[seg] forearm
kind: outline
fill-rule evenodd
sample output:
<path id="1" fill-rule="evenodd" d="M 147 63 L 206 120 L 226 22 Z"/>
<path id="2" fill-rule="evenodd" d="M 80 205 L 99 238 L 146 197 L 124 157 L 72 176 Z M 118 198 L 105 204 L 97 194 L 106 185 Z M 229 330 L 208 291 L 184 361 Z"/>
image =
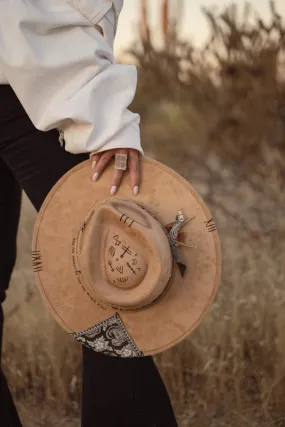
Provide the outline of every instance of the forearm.
<path id="1" fill-rule="evenodd" d="M 67 150 L 74 153 L 97 151 L 120 147 L 133 148 L 141 151 L 139 127 L 139 116 L 130 112 L 128 107 L 135 96 L 137 74 L 135 66 L 115 64 L 112 47 L 90 20 L 71 6 L 68 10 L 54 12 L 50 10 L 47 1 L 44 9 L 33 2 L 19 1 L 17 7 L 9 1 L 0 4 L 1 23 L 0 28 L 0 49 L 1 67 L 4 71 L 10 84 L 14 90 L 30 118 L 37 128 L 43 131 L 58 127 L 63 130 Z M 103 23 L 103 17 L 97 24 Z"/>

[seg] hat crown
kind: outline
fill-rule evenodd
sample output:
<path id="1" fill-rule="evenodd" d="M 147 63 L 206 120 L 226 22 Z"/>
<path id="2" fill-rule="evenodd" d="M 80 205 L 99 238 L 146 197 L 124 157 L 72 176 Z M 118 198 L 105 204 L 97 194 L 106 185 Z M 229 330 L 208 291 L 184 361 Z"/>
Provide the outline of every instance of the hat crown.
<path id="1" fill-rule="evenodd" d="M 162 294 L 172 275 L 173 263 L 171 251 L 167 235 L 158 220 L 145 208 L 132 201 L 117 199 L 111 199 L 103 202 L 96 206 L 89 214 L 81 230 L 78 258 L 80 270 L 86 285 L 95 298 L 108 306 L 123 310 L 129 310 L 140 309 L 152 303 Z"/>

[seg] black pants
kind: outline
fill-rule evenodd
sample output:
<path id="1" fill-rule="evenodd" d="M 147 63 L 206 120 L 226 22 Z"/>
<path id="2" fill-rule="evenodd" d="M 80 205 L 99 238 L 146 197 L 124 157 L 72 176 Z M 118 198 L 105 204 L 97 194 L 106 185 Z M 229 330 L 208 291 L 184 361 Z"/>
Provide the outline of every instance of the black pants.
<path id="1" fill-rule="evenodd" d="M 25 191 L 34 206 L 38 211 L 50 189 L 64 173 L 80 162 L 86 159 L 87 155 L 72 155 L 59 146 L 57 131 L 41 132 L 35 129 L 22 107 L 10 86 L 0 85 L 0 171 L 1 175 L 0 212 L 0 302 L 4 302 L 16 256 L 16 239 L 21 201 L 21 189 Z M 168 394 L 152 358 L 148 357 L 128 360 L 109 357 L 97 353 L 83 346 L 82 426 L 87 427 L 173 427 L 177 426 Z M 19 427 L 21 424 L 4 376 L 0 368 L 0 427 Z M 3 311 L 0 303 L 0 346 L 2 342 L 3 324 Z"/>

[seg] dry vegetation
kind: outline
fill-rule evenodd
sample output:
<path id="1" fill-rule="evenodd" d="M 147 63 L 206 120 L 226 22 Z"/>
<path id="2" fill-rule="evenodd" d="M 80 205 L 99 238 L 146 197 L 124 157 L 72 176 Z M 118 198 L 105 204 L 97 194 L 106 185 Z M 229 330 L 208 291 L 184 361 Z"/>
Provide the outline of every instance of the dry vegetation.
<path id="1" fill-rule="evenodd" d="M 170 12 L 168 2 L 162 1 L 162 28 L 165 46 L 161 49 L 154 48 L 144 1 L 142 7 L 140 27 L 140 42 L 130 51 L 139 66 L 139 85 L 133 108 L 141 114 L 143 139 L 146 152 L 174 168 L 190 180 L 210 206 L 220 230 L 223 252 L 223 277 L 219 294 L 211 311 L 197 331 L 183 343 L 172 350 L 158 357 L 158 363 L 172 397 L 181 427 L 196 426 L 285 426 L 285 285 L 285 217 L 284 212 L 285 190 L 285 94 L 284 71 L 285 31 L 284 21 L 271 2 L 271 23 L 266 25 L 248 5 L 241 11 L 235 4 L 220 13 L 203 10 L 209 23 L 210 35 L 208 43 L 201 50 L 179 39 L 179 26 L 183 12 L 183 1 L 176 1 L 177 8 Z M 26 426 L 33 426 L 33 418 L 38 416 L 36 425 L 78 425 L 77 419 L 80 395 L 80 348 L 63 333 L 44 311 L 33 283 L 29 260 L 29 246 L 34 213 L 25 202 L 19 238 L 19 260 L 13 279 L 11 294 L 6 308 L 7 316 L 4 364 L 17 400 L 26 411 L 39 403 L 69 416 L 69 421 L 49 411 L 30 413 Z"/>

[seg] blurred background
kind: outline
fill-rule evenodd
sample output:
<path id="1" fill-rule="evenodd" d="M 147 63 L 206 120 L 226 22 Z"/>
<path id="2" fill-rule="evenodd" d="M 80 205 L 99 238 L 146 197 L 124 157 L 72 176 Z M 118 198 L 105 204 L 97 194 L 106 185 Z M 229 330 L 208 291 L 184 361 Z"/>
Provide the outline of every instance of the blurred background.
<path id="1" fill-rule="evenodd" d="M 146 154 L 163 162 L 181 173 L 199 192 L 211 209 L 219 229 L 223 253 L 223 274 L 219 293 L 211 310 L 195 333 L 177 347 L 155 358 L 171 395 L 180 427 L 256 426 L 285 427 L 285 140 L 285 0 L 247 2 L 171 0 L 126 0 L 120 20 L 116 45 L 117 61 L 137 64 L 139 75 L 137 93 L 131 109 L 141 114 L 141 134 Z M 20 412 L 27 426 L 79 426 L 81 370 L 80 346 L 59 328 L 43 306 L 34 282 L 30 259 L 31 238 L 35 215 L 34 209 L 24 196 L 18 242 L 18 260 L 5 308 L 6 322 L 3 364 Z"/>

